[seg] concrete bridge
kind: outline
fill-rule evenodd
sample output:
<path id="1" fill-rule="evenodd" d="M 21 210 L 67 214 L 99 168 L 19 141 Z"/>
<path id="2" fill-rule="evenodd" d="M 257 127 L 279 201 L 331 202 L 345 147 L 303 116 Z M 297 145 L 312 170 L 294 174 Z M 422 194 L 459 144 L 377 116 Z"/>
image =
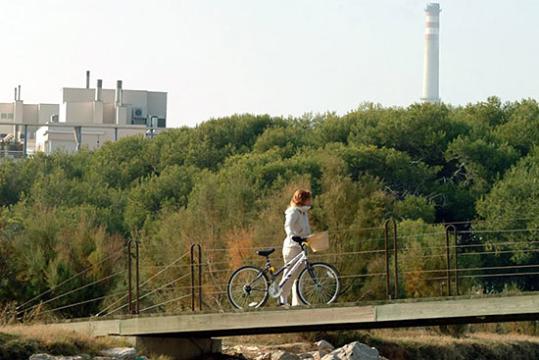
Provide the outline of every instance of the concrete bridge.
<path id="1" fill-rule="evenodd" d="M 63 311 L 106 299 L 110 300 L 97 306 L 99 316 L 48 325 L 52 328 L 60 328 L 82 332 L 97 336 L 113 335 L 134 338 L 139 349 L 148 354 L 163 354 L 178 359 L 193 359 L 220 349 L 218 337 L 226 336 L 313 331 L 425 326 L 466 323 L 539 320 L 539 292 L 516 295 L 478 295 L 458 296 L 464 292 L 474 291 L 473 283 L 482 287 L 494 280 L 499 287 L 502 283 L 513 284 L 515 279 L 525 280 L 532 290 L 539 274 L 539 264 L 505 264 L 483 267 L 471 267 L 464 262 L 459 262 L 459 258 L 472 256 L 484 258 L 513 253 L 537 253 L 539 248 L 528 246 L 535 243 L 522 238 L 523 231 L 535 236 L 539 229 L 478 230 L 477 240 L 487 233 L 497 234 L 501 230 L 506 238 L 511 232 L 519 236 L 497 244 L 502 248 L 493 252 L 481 243 L 470 242 L 471 231 L 462 229 L 463 241 L 459 241 L 460 231 L 453 225 L 448 225 L 442 233 L 415 234 L 419 236 L 438 236 L 439 244 L 434 243 L 426 257 L 444 259 L 446 268 L 422 266 L 416 268 L 400 264 L 397 257 L 407 250 L 398 244 L 397 225 L 396 221 L 387 221 L 383 227 L 376 229 L 383 234 L 383 248 L 362 249 L 352 252 L 335 254 L 343 257 L 378 256 L 385 265 L 385 272 L 364 274 L 348 273 L 341 274 L 343 279 L 371 279 L 385 285 L 385 299 L 399 299 L 367 303 L 339 303 L 321 307 L 301 307 L 285 310 L 272 308 L 249 311 L 205 312 L 200 309 L 211 301 L 203 301 L 203 294 L 220 303 L 226 301 L 222 289 L 230 271 L 225 249 L 205 249 L 208 254 L 219 254 L 212 264 L 202 261 L 202 247 L 195 243 L 189 251 L 175 259 L 141 281 L 138 242 L 130 240 L 125 248 L 105 258 L 101 262 L 124 258 L 127 269 L 106 276 L 74 289 L 66 284 L 84 272 L 82 272 L 16 307 L 16 315 L 21 318 L 41 306 L 45 309 L 42 314 L 57 313 L 61 316 Z M 127 283 L 127 293 L 119 293 L 79 300 L 67 305 L 57 302 L 64 297 L 118 276 Z M 430 293 L 440 285 L 440 293 L 447 297 L 424 299 L 400 299 L 402 287 L 409 279 L 408 274 L 419 275 L 432 286 Z M 182 305 L 172 308 L 185 309 L 190 296 L 192 311 L 180 313 L 161 313 L 167 309 L 166 304 L 184 301 Z M 152 299 L 151 294 L 168 289 L 175 289 L 174 298 L 169 295 Z M 158 278 L 168 271 L 166 280 Z M 157 313 L 148 314 L 149 309 Z M 195 312 L 196 301 L 199 311 Z M 146 305 L 140 306 L 142 299 Z"/>
<path id="2" fill-rule="evenodd" d="M 340 304 L 336 306 L 313 308 L 301 307 L 284 310 L 275 309 L 241 312 L 208 313 L 127 317 L 101 320 L 93 318 L 49 325 L 52 327 L 84 332 L 97 336 L 113 335 L 135 337 L 137 347 L 148 353 L 157 353 L 171 356 L 177 359 L 193 359 L 205 354 L 220 350 L 220 342 L 213 337 L 226 336 L 311 331 L 408 327 L 433 325 L 531 320 L 539 320 L 539 294 L 527 294 L 515 296 L 477 297 L 441 299 L 397 301 L 366 305 L 350 304 Z"/>

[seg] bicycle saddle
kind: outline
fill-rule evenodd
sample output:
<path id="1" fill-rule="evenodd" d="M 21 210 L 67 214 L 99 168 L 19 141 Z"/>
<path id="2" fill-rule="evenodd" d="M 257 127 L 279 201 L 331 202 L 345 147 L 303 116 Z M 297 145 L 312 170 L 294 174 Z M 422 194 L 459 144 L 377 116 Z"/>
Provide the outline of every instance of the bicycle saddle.
<path id="1" fill-rule="evenodd" d="M 266 249 L 262 249 L 257 251 L 257 254 L 261 256 L 268 256 L 274 252 L 275 250 L 275 248 L 268 248 Z"/>

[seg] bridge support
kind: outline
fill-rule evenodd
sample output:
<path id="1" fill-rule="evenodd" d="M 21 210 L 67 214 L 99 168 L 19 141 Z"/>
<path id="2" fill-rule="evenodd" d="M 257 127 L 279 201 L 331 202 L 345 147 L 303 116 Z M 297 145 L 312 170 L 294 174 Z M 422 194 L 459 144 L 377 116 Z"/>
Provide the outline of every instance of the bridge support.
<path id="1" fill-rule="evenodd" d="M 136 336 L 136 345 L 137 351 L 148 356 L 155 355 L 157 356 L 162 355 L 170 357 L 176 360 L 191 360 L 200 359 L 206 355 L 221 353 L 221 340 L 209 338 L 191 338 L 157 335 L 159 336 Z"/>

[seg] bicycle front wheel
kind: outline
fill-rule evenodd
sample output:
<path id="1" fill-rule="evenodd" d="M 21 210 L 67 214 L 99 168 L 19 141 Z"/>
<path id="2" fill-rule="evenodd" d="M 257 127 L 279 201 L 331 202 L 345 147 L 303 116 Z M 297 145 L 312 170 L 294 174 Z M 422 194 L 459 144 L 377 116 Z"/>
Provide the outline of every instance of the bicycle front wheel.
<path id="1" fill-rule="evenodd" d="M 339 295 L 340 287 L 340 281 L 337 271 L 329 264 L 318 262 L 320 263 L 312 263 L 301 272 L 298 278 L 297 292 L 300 299 L 305 305 L 329 304 L 335 301 Z"/>
<path id="2" fill-rule="evenodd" d="M 231 276 L 228 282 L 227 289 L 227 293 L 229 301 L 235 308 L 244 310 L 258 308 L 264 305 L 268 298 L 269 281 L 262 269 L 252 266 L 245 266 L 236 270 Z"/>

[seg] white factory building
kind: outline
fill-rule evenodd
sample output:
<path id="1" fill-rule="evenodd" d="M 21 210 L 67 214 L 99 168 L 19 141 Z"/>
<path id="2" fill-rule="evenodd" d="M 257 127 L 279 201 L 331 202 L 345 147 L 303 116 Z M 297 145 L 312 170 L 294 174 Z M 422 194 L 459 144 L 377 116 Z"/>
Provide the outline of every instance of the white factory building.
<path id="1" fill-rule="evenodd" d="M 59 104 L 25 104 L 21 99 L 21 88 L 20 86 L 14 90 L 14 98 L 13 102 L 5 103 L 0 103 L 0 123 L 15 123 L 42 124 L 46 124 L 55 115 L 59 113 Z M 17 131 L 16 127 L 13 125 L 0 125 L 0 139 L 4 139 L 7 141 L 15 138 Z M 33 138 L 36 128 L 34 127 L 34 131 L 30 134 L 30 138 Z"/>
<path id="2" fill-rule="evenodd" d="M 122 88 L 122 81 L 117 81 L 114 89 L 104 89 L 102 80 L 97 80 L 95 88 L 90 88 L 90 79 L 88 71 L 86 77 L 86 87 L 80 88 L 63 88 L 61 94 L 61 104 L 24 104 L 20 97 L 20 87 L 15 89 L 15 98 L 13 103 L 0 103 L 0 123 L 36 124 L 41 126 L 27 126 L 27 139 L 29 150 L 40 151 L 51 153 L 58 150 L 73 151 L 79 148 L 95 149 L 108 141 L 114 141 L 126 136 L 147 134 L 148 128 L 166 128 L 167 92 L 140 90 L 127 90 Z M 22 126 L 0 125 L 0 137 L 6 136 L 7 140 L 24 138 L 24 131 Z M 59 126 L 65 123 L 67 127 Z"/>

